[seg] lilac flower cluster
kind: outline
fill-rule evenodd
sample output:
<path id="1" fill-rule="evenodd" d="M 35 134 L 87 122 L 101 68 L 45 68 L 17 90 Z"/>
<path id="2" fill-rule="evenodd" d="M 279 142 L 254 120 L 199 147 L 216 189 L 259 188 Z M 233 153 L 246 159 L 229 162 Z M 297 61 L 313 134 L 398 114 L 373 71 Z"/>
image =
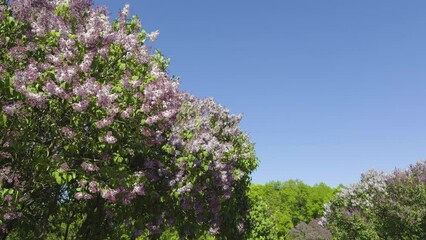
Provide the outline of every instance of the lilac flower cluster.
<path id="1" fill-rule="evenodd" d="M 356 236 L 367 235 L 371 237 L 391 236 L 396 239 L 412 238 L 414 237 L 420 239 L 426 237 L 426 232 L 424 228 L 426 221 L 426 162 L 420 161 L 405 170 L 398 169 L 391 173 L 387 173 L 371 170 L 366 173 L 362 174 L 360 182 L 343 189 L 331 202 L 326 205 L 323 221 L 326 225 L 333 232 L 333 236 L 344 238 L 348 236 Z M 352 225 L 343 224 L 351 221 Z"/>
<path id="2" fill-rule="evenodd" d="M 2 231 L 7 231 L 6 225 L 5 223 L 9 222 L 22 216 L 22 212 L 17 209 L 12 197 L 9 193 L 2 196 L 0 194 L 0 235 Z M 14 188 L 17 189 L 22 189 L 22 182 L 20 182 L 20 175 L 9 166 L 0 168 L 0 182 L 3 191 L 7 191 Z"/>
<path id="3" fill-rule="evenodd" d="M 176 186 L 178 182 L 183 186 L 176 189 L 183 208 L 194 209 L 198 219 L 203 220 L 207 211 L 211 216 L 213 227 L 209 228 L 212 234 L 217 234 L 221 226 L 222 204 L 232 197 L 233 189 L 239 185 L 241 179 L 246 179 L 251 170 L 251 166 L 241 166 L 240 159 L 252 159 L 251 163 L 255 164 L 255 156 L 248 141 L 248 137 L 244 135 L 238 126 L 241 116 L 230 115 L 228 110 L 215 103 L 212 99 L 196 99 L 190 95 L 186 95 L 186 100 L 178 116 L 176 123 L 173 127 L 167 143 L 173 148 L 172 153 L 177 160 L 178 174 L 169 182 L 169 186 Z M 190 196 L 195 193 L 204 193 L 206 197 L 205 201 L 193 201 Z M 207 169 L 201 177 L 195 173 L 200 169 Z M 188 163 L 180 161 L 181 157 L 191 159 Z M 209 179 L 210 183 L 206 185 L 206 179 Z"/>

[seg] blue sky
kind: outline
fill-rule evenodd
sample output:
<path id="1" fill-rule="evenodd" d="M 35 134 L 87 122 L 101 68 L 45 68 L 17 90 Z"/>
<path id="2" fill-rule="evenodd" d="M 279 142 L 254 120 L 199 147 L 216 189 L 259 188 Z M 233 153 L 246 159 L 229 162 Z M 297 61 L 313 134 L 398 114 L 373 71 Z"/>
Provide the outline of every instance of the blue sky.
<path id="1" fill-rule="evenodd" d="M 114 18 L 119 9 L 129 2 L 131 14 L 140 16 L 145 29 L 152 31 L 159 29 L 161 33 L 154 46 L 171 58 L 170 74 L 181 76 L 181 88 L 199 97 L 214 97 L 218 103 L 230 109 L 232 113 L 244 113 L 242 126 L 256 144 L 256 150 L 261 165 L 252 176 L 254 183 L 263 183 L 273 180 L 299 179 L 309 184 L 323 182 L 332 186 L 357 182 L 361 173 L 373 168 L 390 171 L 397 167 L 402 169 L 417 161 L 426 159 L 426 13 L 426 1 L 363 0 L 353 1 L 329 0 L 319 1 L 309 0 L 268 0 L 264 1 L 222 0 L 135 0 L 131 1 L 97 0 L 98 5 L 107 5 Z"/>

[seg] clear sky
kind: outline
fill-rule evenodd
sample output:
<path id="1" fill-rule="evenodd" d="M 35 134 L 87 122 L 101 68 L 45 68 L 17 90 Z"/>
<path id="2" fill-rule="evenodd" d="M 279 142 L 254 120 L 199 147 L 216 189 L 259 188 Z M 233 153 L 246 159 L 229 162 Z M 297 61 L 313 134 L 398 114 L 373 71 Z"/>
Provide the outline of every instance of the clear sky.
<path id="1" fill-rule="evenodd" d="M 390 171 L 396 167 L 404 168 L 417 161 L 426 159 L 426 1 L 364 0 L 351 1 L 331 0 L 268 0 L 262 1 L 240 0 L 137 0 L 128 1 L 109 0 L 96 0 L 99 5 L 107 5 L 114 18 L 119 9 L 129 2 L 131 14 L 140 16 L 145 29 L 152 31 L 159 29 L 161 33 L 154 46 L 171 58 L 170 74 L 181 76 L 181 88 L 199 97 L 214 97 L 218 103 L 230 109 L 233 114 L 244 113 L 242 128 L 250 134 L 260 161 L 260 166 L 252 176 L 253 182 L 264 183 L 273 180 L 299 179 L 309 184 L 323 182 L 333 186 L 358 182 L 361 173 L 373 168 Z"/>

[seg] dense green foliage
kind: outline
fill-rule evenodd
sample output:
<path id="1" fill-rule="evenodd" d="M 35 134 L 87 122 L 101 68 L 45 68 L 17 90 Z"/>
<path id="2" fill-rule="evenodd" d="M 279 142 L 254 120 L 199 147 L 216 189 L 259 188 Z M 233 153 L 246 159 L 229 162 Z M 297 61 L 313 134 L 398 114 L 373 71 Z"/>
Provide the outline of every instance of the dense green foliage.
<path id="1" fill-rule="evenodd" d="M 251 231 L 248 239 L 253 240 L 269 240 L 278 239 L 277 224 L 275 218 L 271 216 L 272 210 L 267 204 L 264 199 L 265 196 L 260 197 L 255 195 L 251 200 L 252 204 L 250 208 L 250 221 L 251 226 L 250 227 Z"/>
<path id="2" fill-rule="evenodd" d="M 343 189 L 341 192 L 334 197 L 327 207 L 325 214 L 326 225 L 331 231 L 335 239 L 363 239 L 367 240 L 374 239 L 426 239 L 426 162 L 422 161 L 411 166 L 406 170 L 396 170 L 391 173 L 386 173 L 372 170 L 362 175 L 360 182 Z"/>
<path id="3" fill-rule="evenodd" d="M 272 218 L 275 226 L 278 238 L 283 238 L 287 235 L 288 231 L 300 223 L 303 222 L 309 223 L 313 220 L 322 216 L 324 204 L 326 204 L 333 195 L 335 190 L 332 188 L 322 183 L 312 186 L 307 185 L 298 180 L 289 180 L 291 181 L 281 182 L 277 181 L 268 183 L 264 185 L 252 185 L 250 192 L 250 197 L 253 199 L 260 199 L 265 202 L 270 210 L 270 218 Z"/>

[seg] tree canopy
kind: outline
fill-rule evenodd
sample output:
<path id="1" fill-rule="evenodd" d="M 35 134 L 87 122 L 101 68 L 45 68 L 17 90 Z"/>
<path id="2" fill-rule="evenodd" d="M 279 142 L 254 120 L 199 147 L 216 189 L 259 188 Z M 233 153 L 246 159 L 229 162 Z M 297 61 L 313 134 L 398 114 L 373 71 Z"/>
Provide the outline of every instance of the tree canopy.
<path id="1" fill-rule="evenodd" d="M 329 201 L 336 190 L 322 183 L 311 186 L 308 185 L 299 180 L 290 180 L 285 182 L 275 181 L 267 183 L 264 185 L 252 185 L 250 192 L 250 197 L 259 201 L 263 201 L 268 205 L 270 218 L 272 218 L 279 238 L 283 238 L 288 235 L 290 229 L 295 227 L 302 222 L 309 223 L 315 219 L 322 217 L 324 209 L 324 205 Z"/>
<path id="2" fill-rule="evenodd" d="M 207 232 L 217 237 L 240 238 L 244 236 L 247 225 L 248 200 L 246 193 L 250 180 L 249 174 L 258 166 L 253 145 L 239 127 L 240 116 L 236 116 L 210 99 L 198 99 L 179 90 L 179 82 L 167 73 L 169 61 L 158 51 L 153 54 L 146 42 L 155 40 L 159 32 L 148 33 L 144 30 L 138 17 L 128 15 L 128 5 L 120 11 L 118 19 L 111 21 L 105 7 L 94 8 L 91 0 L 15 0 L 11 2 L 2 0 L 0 4 L 0 205 L 0 238 L 13 237 L 18 239 L 63 238 L 73 237 L 79 239 L 130 239 L 140 236 L 158 238 L 165 228 L 174 228 L 181 237 L 193 238 Z"/>

